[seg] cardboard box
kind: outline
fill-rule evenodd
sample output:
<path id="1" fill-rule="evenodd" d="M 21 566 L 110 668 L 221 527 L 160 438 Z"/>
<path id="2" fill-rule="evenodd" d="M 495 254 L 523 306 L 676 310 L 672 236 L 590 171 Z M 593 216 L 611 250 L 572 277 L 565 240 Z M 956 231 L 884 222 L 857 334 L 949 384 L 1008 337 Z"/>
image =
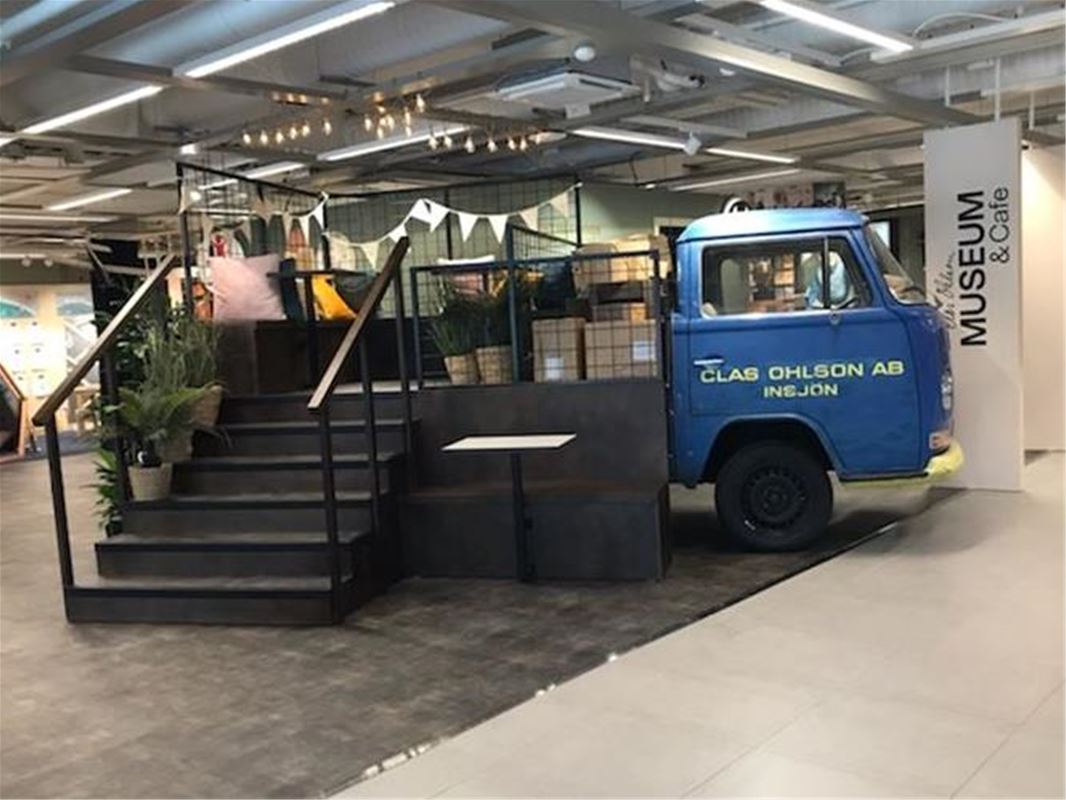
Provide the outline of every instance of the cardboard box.
<path id="1" fill-rule="evenodd" d="M 659 256 L 659 277 L 664 278 L 671 273 L 673 268 L 668 241 L 665 236 L 654 234 L 634 234 L 612 241 L 618 253 L 649 251 L 656 251 Z M 635 256 L 628 258 L 613 259 L 619 264 L 615 268 L 619 273 L 623 271 L 633 276 L 628 280 L 649 279 L 654 275 L 652 259 L 648 256 Z"/>
<path id="2" fill-rule="evenodd" d="M 617 321 L 588 323 L 585 327 L 585 352 L 586 372 L 588 379 L 603 379 L 637 377 L 655 377 L 659 375 L 658 356 L 658 326 L 654 320 L 637 322 Z"/>
<path id="3" fill-rule="evenodd" d="M 592 316 L 594 322 L 620 321 L 633 322 L 646 321 L 648 316 L 645 302 L 623 302 L 621 303 L 612 303 L 600 304 L 592 306 Z"/>
<path id="4" fill-rule="evenodd" d="M 572 262 L 572 271 L 575 288 L 580 295 L 593 283 L 604 282 L 599 276 L 610 276 L 612 258 L 583 258 Z M 612 255 L 617 251 L 613 243 L 591 243 L 575 248 L 574 255 L 583 256 Z"/>
<path id="5" fill-rule="evenodd" d="M 585 351 L 584 332 L 586 325 L 584 318 L 569 317 L 565 318 L 535 320 L 532 324 L 534 357 L 534 379 L 538 382 L 563 381 L 575 381 L 584 379 L 585 363 Z"/>

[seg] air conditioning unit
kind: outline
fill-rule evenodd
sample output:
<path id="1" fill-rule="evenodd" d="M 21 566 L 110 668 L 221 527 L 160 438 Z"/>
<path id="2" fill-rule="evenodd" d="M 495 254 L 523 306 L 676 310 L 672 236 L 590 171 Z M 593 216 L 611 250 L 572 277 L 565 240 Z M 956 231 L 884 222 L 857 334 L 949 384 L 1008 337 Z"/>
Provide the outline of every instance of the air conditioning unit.
<path id="1" fill-rule="evenodd" d="M 616 100 L 639 93 L 639 89 L 628 81 L 576 71 L 567 70 L 530 78 L 519 78 L 497 87 L 494 94 L 497 99 L 512 103 L 516 102 L 539 108 L 565 110 L 568 116 L 575 116 L 587 113 L 590 107 L 605 102 Z"/>

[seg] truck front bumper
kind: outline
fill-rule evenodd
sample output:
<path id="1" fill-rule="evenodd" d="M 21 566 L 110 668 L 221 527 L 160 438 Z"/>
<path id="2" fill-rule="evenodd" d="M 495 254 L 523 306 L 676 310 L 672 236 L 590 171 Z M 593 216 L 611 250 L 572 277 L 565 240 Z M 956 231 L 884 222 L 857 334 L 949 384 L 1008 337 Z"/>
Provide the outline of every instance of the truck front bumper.
<path id="1" fill-rule="evenodd" d="M 956 440 L 952 440 L 948 448 L 944 451 L 930 458 L 921 474 L 896 477 L 863 478 L 852 480 L 841 479 L 847 486 L 894 488 L 927 485 L 946 479 L 958 471 L 964 463 L 964 454 L 960 445 Z"/>

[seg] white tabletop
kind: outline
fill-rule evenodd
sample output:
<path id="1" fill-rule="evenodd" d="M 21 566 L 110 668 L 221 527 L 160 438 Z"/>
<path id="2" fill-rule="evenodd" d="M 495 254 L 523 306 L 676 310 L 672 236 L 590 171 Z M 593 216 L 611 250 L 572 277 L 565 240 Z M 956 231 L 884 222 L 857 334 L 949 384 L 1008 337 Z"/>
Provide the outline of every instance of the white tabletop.
<path id="1" fill-rule="evenodd" d="M 565 434 L 531 434 L 480 436 L 468 436 L 446 445 L 442 449 L 446 451 L 509 451 L 559 449 L 577 437 L 575 433 Z"/>

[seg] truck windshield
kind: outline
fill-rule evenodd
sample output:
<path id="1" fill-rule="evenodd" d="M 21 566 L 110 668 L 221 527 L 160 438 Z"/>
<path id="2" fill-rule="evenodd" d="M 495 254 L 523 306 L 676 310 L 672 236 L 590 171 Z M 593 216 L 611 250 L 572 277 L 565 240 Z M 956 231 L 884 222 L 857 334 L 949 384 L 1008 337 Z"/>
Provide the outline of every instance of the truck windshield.
<path id="1" fill-rule="evenodd" d="M 888 246 L 871 226 L 866 225 L 864 229 L 867 240 L 876 257 L 880 272 L 886 285 L 897 301 L 906 304 L 921 304 L 927 302 L 923 289 L 913 281 L 903 267 L 894 256 Z"/>

